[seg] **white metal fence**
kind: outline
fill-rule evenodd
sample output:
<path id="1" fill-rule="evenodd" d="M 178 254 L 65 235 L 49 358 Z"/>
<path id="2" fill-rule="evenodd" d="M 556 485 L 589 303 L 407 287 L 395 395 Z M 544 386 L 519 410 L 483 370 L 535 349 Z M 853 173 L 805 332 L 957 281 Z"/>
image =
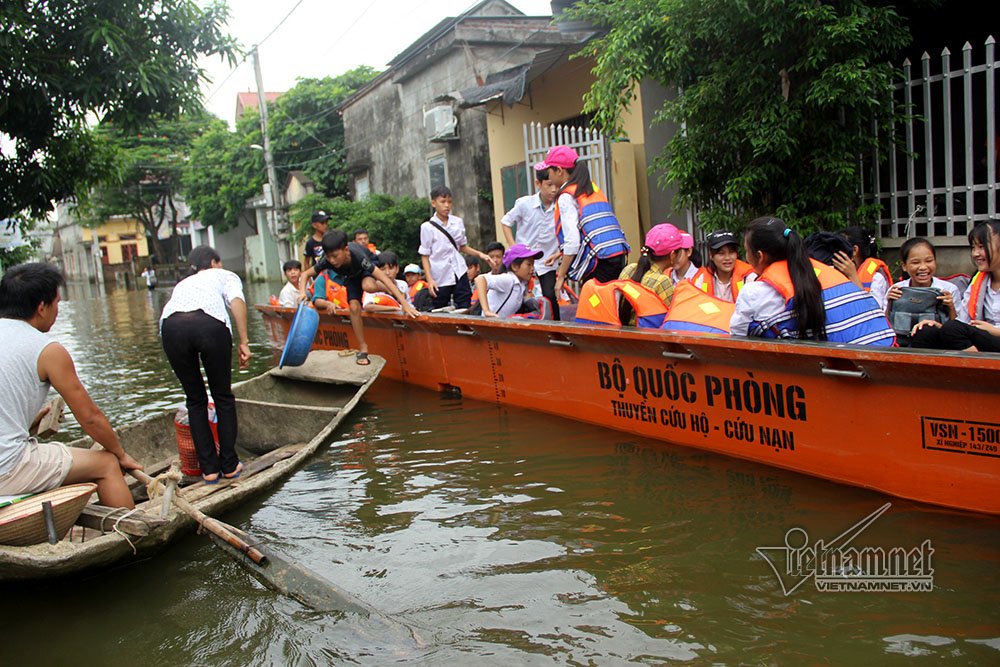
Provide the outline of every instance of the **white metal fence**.
<path id="1" fill-rule="evenodd" d="M 557 125 L 542 126 L 539 122 L 523 125 L 526 164 L 527 192 L 534 192 L 533 165 L 543 160 L 551 146 L 566 145 L 576 150 L 581 159 L 587 162 L 593 181 L 603 191 L 610 201 L 612 198 L 608 146 L 604 137 L 598 131 L 585 128 Z"/>
<path id="2" fill-rule="evenodd" d="M 896 84 L 893 105 L 903 105 L 910 118 L 893 132 L 905 142 L 905 149 L 892 149 L 881 164 L 878 153 L 862 168 L 862 200 L 880 204 L 879 233 L 887 241 L 915 236 L 954 237 L 962 241 L 974 222 L 996 217 L 998 144 L 996 116 L 995 41 L 991 35 L 986 41 L 983 63 L 973 66 L 973 48 L 968 42 L 962 48 L 962 67 L 953 69 L 949 50 L 944 48 L 938 65 L 925 51 L 916 72 L 908 59 L 903 64 L 903 82 Z"/>

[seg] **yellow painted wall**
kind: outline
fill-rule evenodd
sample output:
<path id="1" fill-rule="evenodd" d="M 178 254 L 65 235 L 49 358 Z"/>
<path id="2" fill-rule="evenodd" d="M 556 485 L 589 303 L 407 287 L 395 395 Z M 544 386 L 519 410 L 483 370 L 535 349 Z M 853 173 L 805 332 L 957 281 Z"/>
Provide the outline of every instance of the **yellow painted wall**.
<path id="1" fill-rule="evenodd" d="M 143 226 L 137 221 L 131 218 L 113 218 L 104 222 L 95 230 L 88 228 L 82 228 L 82 240 L 87 243 L 92 242 L 95 231 L 100 240 L 100 247 L 107 250 L 108 264 L 119 264 L 123 262 L 122 244 L 136 244 L 138 257 L 145 257 L 149 255 L 147 240 Z M 121 235 L 130 235 L 135 235 L 134 239 L 121 240 Z"/>
<path id="2" fill-rule="evenodd" d="M 578 116 L 582 113 L 584 94 L 589 90 L 594 78 L 591 72 L 594 62 L 590 59 L 576 59 L 563 63 L 531 82 L 529 92 L 521 102 L 509 108 L 498 102 L 489 104 L 487 125 L 497 237 L 503 239 L 500 221 L 505 213 L 501 169 L 524 161 L 524 125 L 530 123 L 551 124 Z M 621 222 L 635 253 L 641 245 L 641 230 L 649 228 L 649 199 L 644 148 L 645 130 L 642 119 L 640 94 L 637 86 L 635 99 L 630 110 L 623 115 L 623 124 L 628 142 L 615 143 L 612 150 L 612 174 L 616 213 L 627 218 Z M 624 176 L 629 182 L 618 182 Z M 624 161 L 631 161 L 630 165 L 624 166 Z"/>

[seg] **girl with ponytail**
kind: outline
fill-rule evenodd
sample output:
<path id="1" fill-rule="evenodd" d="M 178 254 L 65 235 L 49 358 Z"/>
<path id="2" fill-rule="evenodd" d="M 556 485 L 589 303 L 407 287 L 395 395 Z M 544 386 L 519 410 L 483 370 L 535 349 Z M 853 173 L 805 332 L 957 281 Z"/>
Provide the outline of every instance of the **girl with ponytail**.
<path id="1" fill-rule="evenodd" d="M 865 345 L 894 345 L 895 337 L 878 302 L 835 269 L 810 259 L 800 236 L 776 217 L 763 217 L 750 222 L 745 237 L 747 259 L 759 277 L 744 287 L 736 301 L 736 309 L 730 324 L 732 335 L 829 341 Z"/>

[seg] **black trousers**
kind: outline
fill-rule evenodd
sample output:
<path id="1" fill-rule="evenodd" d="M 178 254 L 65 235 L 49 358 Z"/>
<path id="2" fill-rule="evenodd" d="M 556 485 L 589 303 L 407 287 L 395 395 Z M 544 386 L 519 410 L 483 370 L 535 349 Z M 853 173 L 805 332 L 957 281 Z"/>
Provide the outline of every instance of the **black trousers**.
<path id="1" fill-rule="evenodd" d="M 432 301 L 431 307 L 435 309 L 449 305 L 454 296 L 454 308 L 469 308 L 471 304 L 471 298 L 472 294 L 471 287 L 467 274 L 464 273 L 460 275 L 456 275 L 456 284 L 444 287 L 440 286 L 437 287 L 437 294 Z"/>
<path id="2" fill-rule="evenodd" d="M 162 344 L 169 362 L 185 393 L 191 433 L 202 474 L 232 473 L 239 463 L 235 448 L 237 433 L 237 420 L 235 399 L 231 386 L 233 337 L 224 323 L 200 311 L 171 314 L 162 324 Z M 218 420 L 219 451 L 216 450 L 208 419 L 208 399 L 201 371 L 203 365 L 215 406 Z"/>
<path id="3" fill-rule="evenodd" d="M 551 271 L 538 277 L 539 282 L 543 296 L 551 302 L 554 320 L 560 320 L 560 316 L 558 300 L 554 290 L 557 271 Z"/>
<path id="4" fill-rule="evenodd" d="M 1000 352 L 1000 338 L 966 323 L 956 320 L 950 320 L 939 327 L 923 326 L 911 339 L 911 347 L 953 350 L 964 350 L 974 345 L 980 352 Z"/>

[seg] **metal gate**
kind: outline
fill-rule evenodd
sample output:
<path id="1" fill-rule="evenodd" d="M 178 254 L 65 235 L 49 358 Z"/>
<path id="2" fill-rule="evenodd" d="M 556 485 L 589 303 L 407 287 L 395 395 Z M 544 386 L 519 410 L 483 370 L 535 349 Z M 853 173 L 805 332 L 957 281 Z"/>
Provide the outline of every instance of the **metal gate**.
<path id="1" fill-rule="evenodd" d="M 610 172 L 608 144 L 604 136 L 594 129 L 557 125 L 543 126 L 539 123 L 530 123 L 523 126 L 526 162 L 527 192 L 534 192 L 533 165 L 543 160 L 551 146 L 566 145 L 576 150 L 581 159 L 587 162 L 593 181 L 605 194 L 610 202 L 613 198 Z"/>
<path id="2" fill-rule="evenodd" d="M 911 236 L 929 236 L 959 244 L 965 244 L 965 235 L 977 221 L 996 218 L 1000 139 L 997 135 L 995 70 L 1000 63 L 995 56 L 995 41 L 992 36 L 987 39 L 982 64 L 973 65 L 973 47 L 967 42 L 962 49 L 961 67 L 955 67 L 947 47 L 942 51 L 939 62 L 934 62 L 928 53 L 923 53 L 918 72 L 907 59 L 902 66 L 903 80 L 895 85 L 894 103 L 909 111 L 910 117 L 897 130 L 905 142 L 905 150 L 896 150 L 887 138 L 881 142 L 888 147 L 887 161 L 883 163 L 877 153 L 862 164 L 861 192 L 863 201 L 879 203 L 881 210 L 878 229 L 882 238 L 899 243 Z"/>

